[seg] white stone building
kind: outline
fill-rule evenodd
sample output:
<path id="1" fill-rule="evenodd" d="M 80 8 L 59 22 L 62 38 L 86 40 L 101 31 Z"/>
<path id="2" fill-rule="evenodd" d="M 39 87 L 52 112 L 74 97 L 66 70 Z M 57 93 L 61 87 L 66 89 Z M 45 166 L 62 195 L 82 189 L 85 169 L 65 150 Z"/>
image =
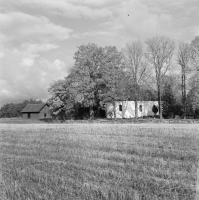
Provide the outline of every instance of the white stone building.
<path id="1" fill-rule="evenodd" d="M 135 101 L 116 101 L 116 118 L 134 118 L 135 116 Z M 154 116 L 154 114 L 152 111 L 153 104 L 154 105 L 158 107 L 158 101 L 138 101 L 138 117 L 150 116 Z M 114 109 L 113 104 L 109 103 L 107 103 L 106 106 L 106 117 L 109 118 L 114 118 Z M 159 112 L 155 114 L 158 115 L 159 113 Z"/>

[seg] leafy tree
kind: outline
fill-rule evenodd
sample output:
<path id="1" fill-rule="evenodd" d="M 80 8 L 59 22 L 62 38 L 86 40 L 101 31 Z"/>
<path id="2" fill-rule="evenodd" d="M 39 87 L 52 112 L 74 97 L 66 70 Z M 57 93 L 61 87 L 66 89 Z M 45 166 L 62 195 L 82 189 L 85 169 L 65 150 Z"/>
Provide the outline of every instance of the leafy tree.
<path id="1" fill-rule="evenodd" d="M 189 85 L 190 89 L 187 96 L 187 100 L 189 111 L 193 114 L 195 114 L 195 110 L 199 109 L 199 72 L 197 72 L 190 78 L 190 82 Z"/>
<path id="2" fill-rule="evenodd" d="M 110 46 L 103 48 L 104 59 L 103 62 L 104 63 L 101 68 L 101 72 L 102 76 L 100 82 L 99 80 L 99 84 L 100 88 L 98 98 L 104 103 L 112 103 L 114 107 L 114 118 L 116 118 L 116 114 L 115 101 L 125 98 L 126 92 L 125 88 L 127 83 L 125 77 L 126 79 L 126 75 L 123 69 L 122 54 L 114 47 Z"/>
<path id="3" fill-rule="evenodd" d="M 155 104 L 154 106 L 153 104 L 152 111 L 154 113 L 155 117 L 158 112 L 158 108 Z"/>
<path id="4" fill-rule="evenodd" d="M 1 118 L 6 117 L 10 117 L 10 114 L 8 112 L 9 108 L 9 104 L 6 104 L 2 106 L 0 110 L 0 116 Z"/>
<path id="5" fill-rule="evenodd" d="M 159 109 L 160 119 L 162 119 L 162 102 L 161 104 L 162 88 L 163 84 L 162 81 L 164 76 L 168 70 L 171 65 L 172 58 L 175 46 L 174 43 L 174 41 L 167 37 L 161 36 L 157 36 L 157 37 L 150 39 L 149 38 L 146 42 L 147 46 L 146 57 L 150 65 L 153 67 L 156 80 L 157 89 L 158 93 L 158 99 Z"/>
<path id="6" fill-rule="evenodd" d="M 175 98 L 172 88 L 173 87 L 169 84 L 165 84 L 163 88 L 163 93 L 162 98 L 163 102 L 162 106 L 163 112 L 163 117 L 167 117 L 166 118 L 173 116 L 175 113 L 175 109 L 176 103 Z"/>
<path id="7" fill-rule="evenodd" d="M 102 62 L 103 58 L 102 48 L 94 44 L 90 44 L 86 45 L 82 45 L 77 49 L 79 50 L 74 54 L 75 63 L 74 67 L 71 72 L 74 78 L 73 82 L 77 84 L 76 91 L 76 95 L 82 94 L 83 98 L 83 102 L 84 106 L 92 108 L 97 102 L 97 96 L 98 82 L 100 79 L 102 75 L 100 72 L 101 64 L 102 66 L 101 60 Z"/>
<path id="8" fill-rule="evenodd" d="M 73 78 L 74 94 L 83 96 L 81 101 L 82 105 L 90 108 L 90 113 L 92 117 L 93 109 L 95 106 L 99 106 L 99 102 L 101 101 L 105 103 L 107 101 L 115 103 L 115 101 L 119 98 L 118 95 L 117 83 L 121 77 L 122 70 L 121 69 L 122 63 L 121 54 L 117 51 L 116 47 L 99 47 L 95 44 L 84 45 L 80 46 L 74 56 L 75 62 L 74 66 L 71 71 L 71 74 Z M 115 114 L 115 108 L 114 111 Z"/>
<path id="9" fill-rule="evenodd" d="M 48 101 L 50 108 L 52 112 L 52 116 L 60 116 L 62 119 L 65 118 L 66 110 L 68 110 L 64 107 L 67 106 L 67 102 L 66 102 L 69 97 L 68 91 L 69 87 L 69 85 L 67 85 L 67 81 L 65 80 L 58 80 L 52 84 L 48 90 L 48 91 L 51 95 L 51 97 Z"/>
<path id="10" fill-rule="evenodd" d="M 76 73 L 72 73 L 63 79 L 56 81 L 52 84 L 48 90 L 49 94 L 50 92 L 51 97 L 48 101 L 49 105 L 50 103 L 50 108 L 54 117 L 57 117 L 61 119 L 72 118 L 76 118 L 77 116 L 77 111 L 80 106 L 81 108 L 81 104 L 83 99 L 83 95 L 80 94 L 82 93 L 78 93 L 78 86 L 76 82 L 75 83 Z"/>

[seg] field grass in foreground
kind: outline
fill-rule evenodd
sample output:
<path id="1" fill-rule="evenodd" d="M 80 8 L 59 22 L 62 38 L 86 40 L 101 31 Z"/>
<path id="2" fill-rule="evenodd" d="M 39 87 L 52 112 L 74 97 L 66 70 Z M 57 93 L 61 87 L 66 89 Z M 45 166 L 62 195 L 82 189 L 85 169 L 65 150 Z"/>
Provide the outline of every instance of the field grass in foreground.
<path id="1" fill-rule="evenodd" d="M 0 118 L 0 124 L 40 124 L 45 122 L 39 121 L 41 120 L 31 119 L 25 119 L 21 117 L 14 117 L 12 118 Z"/>
<path id="2" fill-rule="evenodd" d="M 108 199 L 112 200 L 123 199 L 136 200 L 140 199 L 144 200 L 163 199 L 190 200 L 195 198 L 197 162 L 197 146 L 199 145 L 198 128 L 182 127 L 175 127 L 175 125 L 154 126 L 132 125 L 64 125 L 42 124 L 35 124 L 15 125 L 0 125 L 1 163 L 3 182 L 0 189 L 0 199 L 11 200 L 34 200 L 38 199 L 47 200 L 85 199 L 89 200 L 96 199 Z"/>

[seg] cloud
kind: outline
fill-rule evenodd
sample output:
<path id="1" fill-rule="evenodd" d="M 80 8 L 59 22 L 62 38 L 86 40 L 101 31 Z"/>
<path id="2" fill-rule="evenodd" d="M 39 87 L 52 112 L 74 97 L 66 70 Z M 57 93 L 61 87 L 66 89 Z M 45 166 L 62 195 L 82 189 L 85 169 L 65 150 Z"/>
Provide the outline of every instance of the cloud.
<path id="1" fill-rule="evenodd" d="M 195 0 L 190 0 L 164 1 L 154 0 L 150 1 L 146 0 L 125 0 L 121 2 L 111 6 L 110 9 L 113 13 L 113 17 L 101 23 L 98 28 L 104 31 L 117 34 L 117 44 L 119 45 L 133 39 L 145 40 L 145 39 L 159 35 L 165 35 L 178 40 L 180 35 L 181 39 L 185 38 L 186 40 L 191 37 L 195 37 L 198 33 L 196 26 L 198 28 L 197 16 L 199 17 L 198 11 L 196 12 L 199 8 L 199 2 Z"/>
<path id="2" fill-rule="evenodd" d="M 61 60 L 57 59 L 51 62 L 46 59 L 39 57 L 34 60 L 30 58 L 24 58 L 23 53 L 21 54 L 14 50 L 10 50 L 6 54 L 2 61 L 0 68 L 1 73 L 0 76 L 0 94 L 1 104 L 8 102 L 13 102 L 13 101 L 17 102 L 21 100 L 32 98 L 41 99 L 45 99 L 49 96 L 47 90 L 51 83 L 60 78 L 67 76 L 67 68 L 65 63 Z M 7 66 L 6 67 L 1 66 Z"/>
<path id="3" fill-rule="evenodd" d="M 58 40 L 64 40 L 68 39 L 72 30 L 58 25 L 56 25 L 49 21 L 50 20 L 45 17 L 41 16 L 40 17 L 27 14 L 19 12 L 11 12 L 7 13 L 1 13 L 0 16 L 0 34 L 3 39 L 4 42 L 20 43 L 24 41 L 31 43 L 32 41 L 37 42 L 51 41 Z"/>
<path id="4" fill-rule="evenodd" d="M 35 16 L 19 12 L 10 11 L 10 12 L 0 13 L 0 39 L 1 37 L 0 47 L 0 107 L 3 103 L 12 102 L 17 102 L 21 100 L 32 98 L 46 99 L 48 95 L 47 90 L 51 82 L 59 78 L 67 75 L 67 69 L 65 63 L 57 59 L 51 61 L 43 55 L 48 52 L 59 48 L 58 42 L 63 41 L 69 38 L 72 31 L 71 29 L 54 24 L 48 19 L 42 16 Z"/>
<path id="5" fill-rule="evenodd" d="M 0 59 L 3 58 L 4 54 L 3 52 L 0 52 Z"/>
<path id="6" fill-rule="evenodd" d="M 27 57 L 29 57 L 34 58 L 39 57 L 41 52 L 45 52 L 55 49 L 59 48 L 58 47 L 57 45 L 49 43 L 38 44 L 36 43 L 37 44 L 29 43 L 23 43 L 18 49 L 19 54 L 21 54 Z"/>
<path id="7" fill-rule="evenodd" d="M 92 0 L 80 0 L 82 1 L 76 0 L 68 0 L 68 2 L 77 4 L 89 6 L 94 7 L 102 7 L 107 6 L 105 7 L 110 6 L 112 6 L 117 4 L 121 2 L 121 0 L 100 0 L 96 1 Z"/>
<path id="8" fill-rule="evenodd" d="M 1 89 L 3 90 L 0 90 L 0 96 L 5 96 L 3 95 L 7 96 L 11 95 L 11 92 L 5 89 Z"/>
<path id="9" fill-rule="evenodd" d="M 30 56 L 29 57 L 25 57 L 25 48 L 24 51 L 23 51 L 19 49 L 18 50 L 14 49 L 8 49 L 5 51 L 5 55 L 1 60 L 0 71 L 1 71 L 0 75 L 0 79 L 5 81 L 10 84 L 10 85 L 14 90 L 21 91 L 25 91 L 29 93 L 26 89 L 26 88 L 30 86 L 34 88 L 37 84 L 38 86 L 37 90 L 40 91 L 39 86 L 43 91 L 44 85 L 46 86 L 50 84 L 50 82 L 59 77 L 67 74 L 67 69 L 64 62 L 57 59 L 55 61 L 51 62 L 44 58 L 40 56 L 35 57 L 35 54 L 26 54 Z M 46 82 L 41 82 L 42 78 Z"/>
<path id="10" fill-rule="evenodd" d="M 53 63 L 55 65 L 56 69 L 63 71 L 62 70 L 64 69 L 65 65 L 65 63 L 64 62 L 59 60 L 60 59 L 56 59 Z M 62 75 L 62 77 L 63 77 L 63 76 Z"/>
<path id="11" fill-rule="evenodd" d="M 110 4 L 109 8 L 113 13 L 111 18 L 101 22 L 95 30 L 91 30 L 80 34 L 76 33 L 73 34 L 72 37 L 80 38 L 97 37 L 105 39 L 105 38 L 109 38 L 118 45 L 121 45 L 121 43 L 124 43 L 130 39 L 140 39 L 142 40 L 156 35 L 159 27 L 160 31 L 160 25 L 164 22 L 164 28 L 170 26 L 172 20 L 172 16 L 165 14 L 158 15 L 150 12 L 147 5 L 143 4 L 137 0 L 126 0 L 115 3 L 117 4 Z M 109 1 L 112 2 L 114 1 Z"/>
<path id="12" fill-rule="evenodd" d="M 30 67 L 34 65 L 34 60 L 29 58 L 23 58 L 21 63 L 19 64 Z"/>
<path id="13" fill-rule="evenodd" d="M 116 13 L 117 14 L 118 12 L 117 22 L 118 22 L 123 26 L 123 30 L 128 36 L 130 35 L 138 39 L 144 39 L 155 36 L 155 35 L 160 34 L 162 30 L 169 26 L 172 19 L 172 16 L 166 14 L 162 14 L 158 15 L 150 12 L 147 5 L 143 4 L 139 1 L 137 0 L 133 0 L 131 1 L 126 1 L 121 4 L 119 8 L 117 8 Z M 162 27 L 162 23 L 164 23 L 164 27 Z"/>
<path id="14" fill-rule="evenodd" d="M 140 1 L 136 0 L 125 0 L 121 2 L 117 1 L 115 5 L 110 3 L 115 1 L 109 1 L 110 4 L 107 4 L 108 8 L 112 11 L 113 15 L 112 18 L 108 19 L 104 21 L 98 25 L 97 29 L 88 31 L 81 33 L 74 33 L 71 38 L 78 38 L 80 39 L 93 37 L 97 38 L 97 37 L 105 39 L 109 38 L 116 41 L 117 44 L 124 43 L 130 39 L 139 39 L 144 40 L 150 37 L 152 37 L 158 34 L 168 34 L 167 32 L 171 27 L 172 22 L 173 18 L 171 14 L 163 13 L 159 14 L 150 12 L 148 5 L 144 4 Z"/>
<path id="15" fill-rule="evenodd" d="M 95 37 L 99 37 L 102 38 L 100 37 L 107 38 L 105 37 L 111 38 L 117 35 L 118 34 L 113 32 L 107 31 L 90 31 L 86 32 L 78 34 L 72 34 L 71 38 L 80 39 L 89 37 L 93 37 L 97 38 Z"/>
<path id="16" fill-rule="evenodd" d="M 191 26 L 193 27 L 188 27 L 183 30 L 179 29 L 174 30 L 173 33 L 174 37 L 177 38 L 177 41 L 181 41 L 190 42 L 197 36 L 199 35 L 199 26 Z"/>
<path id="17" fill-rule="evenodd" d="M 30 0 L 32 1 L 22 0 L 15 1 L 11 0 L 7 0 L 7 2 L 3 3 L 4 6 L 9 8 L 13 6 L 14 5 L 18 7 L 24 7 L 22 6 L 30 7 L 33 9 L 42 9 L 43 11 L 48 13 L 60 15 L 71 18 L 82 18 L 82 17 L 91 19 L 91 20 L 95 19 L 104 18 L 110 17 L 112 14 L 110 10 L 106 8 L 97 8 L 99 9 L 92 8 L 88 6 L 88 3 L 80 4 L 76 2 L 78 1 L 72 2 L 74 1 L 56 0 Z"/>

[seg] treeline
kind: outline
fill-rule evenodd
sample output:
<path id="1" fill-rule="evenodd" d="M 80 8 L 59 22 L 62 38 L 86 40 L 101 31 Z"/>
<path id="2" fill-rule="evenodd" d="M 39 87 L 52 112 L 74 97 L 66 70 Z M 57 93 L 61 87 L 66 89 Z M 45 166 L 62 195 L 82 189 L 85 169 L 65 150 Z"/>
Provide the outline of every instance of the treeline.
<path id="1" fill-rule="evenodd" d="M 86 117 L 90 118 L 95 117 L 100 117 L 103 112 L 105 103 L 112 103 L 114 106 L 114 117 L 116 117 L 115 108 L 115 101 L 120 100 L 131 100 L 135 101 L 135 116 L 137 119 L 138 113 L 138 101 L 143 100 L 158 100 L 159 105 L 158 108 L 160 114 L 160 118 L 165 117 L 171 117 L 178 115 L 185 118 L 188 115 L 197 115 L 199 104 L 199 69 L 198 65 L 199 61 L 199 37 L 196 37 L 190 44 L 182 42 L 178 45 L 170 38 L 162 36 L 157 37 L 146 40 L 144 44 L 139 41 L 133 41 L 129 43 L 120 51 L 114 46 L 101 47 L 95 44 L 82 44 L 74 55 L 75 62 L 70 71 L 67 77 L 56 81 L 50 86 L 49 91 L 51 98 L 47 101 L 51 106 L 54 116 L 58 116 L 62 118 L 81 118 Z M 180 66 L 181 70 L 176 72 L 176 66 Z"/>
<path id="2" fill-rule="evenodd" d="M 163 117 L 166 118 L 173 118 L 176 116 L 178 116 L 184 118 L 188 117 L 188 118 L 192 117 L 193 118 L 198 118 L 199 116 L 199 107 L 193 102 L 195 97 L 193 96 L 196 94 L 191 91 L 193 90 L 189 90 L 187 95 L 186 98 L 186 112 L 185 114 L 184 109 L 182 95 L 182 87 L 179 83 L 179 77 L 174 74 L 169 76 L 164 76 L 167 78 L 164 81 L 162 92 L 162 105 Z M 199 93 L 196 95 L 198 96 L 197 99 L 199 98 Z"/>
<path id="3" fill-rule="evenodd" d="M 21 116 L 21 112 L 24 107 L 28 104 L 30 103 L 33 104 L 38 104 L 43 102 L 41 100 L 37 100 L 31 99 L 30 100 L 26 100 L 21 103 L 8 103 L 4 105 L 0 108 L 0 118 L 4 118 L 19 117 Z"/>

